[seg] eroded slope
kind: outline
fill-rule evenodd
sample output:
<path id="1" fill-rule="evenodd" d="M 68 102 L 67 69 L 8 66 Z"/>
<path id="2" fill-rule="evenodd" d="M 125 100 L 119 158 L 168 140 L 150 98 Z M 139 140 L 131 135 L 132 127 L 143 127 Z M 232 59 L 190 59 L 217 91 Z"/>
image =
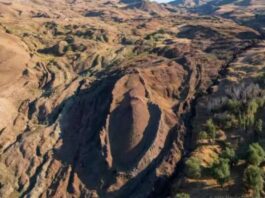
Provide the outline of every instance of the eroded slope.
<path id="1" fill-rule="evenodd" d="M 129 8 L 127 4 L 116 1 L 44 1 L 7 1 L 1 4 L 1 29 L 6 37 L 0 37 L 6 41 L 11 37 L 17 37 L 16 45 L 23 46 L 19 51 L 23 58 L 17 66 L 17 76 L 13 69 L 7 72 L 13 77 L 3 92 L 8 93 L 2 97 L 13 104 L 12 110 L 5 109 L 1 120 L 10 115 L 10 122 L 3 122 L 0 129 L 1 158 L 0 163 L 0 180 L 0 191 L 2 197 L 125 197 L 144 197 L 158 195 L 165 186 L 169 178 L 175 171 L 175 167 L 186 152 L 184 144 L 189 127 L 193 104 L 199 95 L 206 93 L 218 77 L 220 71 L 248 49 L 252 48 L 260 39 L 260 33 L 250 28 L 239 25 L 232 21 L 217 18 L 177 15 L 164 10 L 161 15 L 152 13 L 149 9 Z M 5 56 L 7 45 L 0 53 L 0 57 Z M 9 60 L 18 60 L 13 54 Z M 246 33 L 252 37 L 243 37 Z M 19 76 L 19 81 L 12 83 Z M 155 3 L 155 8 L 160 9 Z"/>

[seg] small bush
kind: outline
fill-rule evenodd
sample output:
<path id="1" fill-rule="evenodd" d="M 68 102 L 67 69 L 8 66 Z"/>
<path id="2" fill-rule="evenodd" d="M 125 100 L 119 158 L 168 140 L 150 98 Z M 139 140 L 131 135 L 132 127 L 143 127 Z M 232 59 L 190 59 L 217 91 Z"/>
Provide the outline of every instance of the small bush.
<path id="1" fill-rule="evenodd" d="M 256 133 L 261 135 L 263 131 L 263 121 L 260 119 L 258 119 L 255 124 L 255 131 Z"/>
<path id="2" fill-rule="evenodd" d="M 201 169 L 200 160 L 196 157 L 190 157 L 186 162 L 185 164 L 186 166 L 185 172 L 188 177 L 193 178 L 200 178 L 201 176 Z"/>
<path id="3" fill-rule="evenodd" d="M 205 125 L 207 133 L 210 138 L 214 140 L 216 137 L 217 128 L 216 127 L 212 119 L 208 119 L 210 120 L 207 120 L 206 125 Z"/>
<path id="4" fill-rule="evenodd" d="M 244 175 L 243 180 L 247 187 L 253 190 L 255 194 L 255 197 L 260 197 L 260 192 L 262 191 L 263 187 L 264 180 L 263 179 L 262 172 L 259 167 L 251 165 L 244 171 Z"/>
<path id="5" fill-rule="evenodd" d="M 248 114 L 252 114 L 256 113 L 259 107 L 259 105 L 256 100 L 252 100 L 248 103 L 247 108 L 247 112 Z"/>
<path id="6" fill-rule="evenodd" d="M 221 154 L 221 157 L 226 159 L 230 159 L 228 160 L 233 161 L 234 160 L 236 156 L 235 151 L 234 149 L 230 147 L 226 147 Z"/>
<path id="7" fill-rule="evenodd" d="M 198 135 L 198 139 L 201 140 L 207 140 L 208 139 L 208 135 L 206 131 L 200 131 Z"/>
<path id="8" fill-rule="evenodd" d="M 231 100 L 228 100 L 225 106 L 226 110 L 227 110 L 232 113 L 237 114 L 239 114 L 241 109 L 242 103 L 240 101 L 236 100 L 229 99 Z"/>
<path id="9" fill-rule="evenodd" d="M 229 180 L 230 176 L 230 170 L 229 159 L 220 158 L 218 162 L 214 163 L 213 168 L 212 166 L 213 176 L 222 187 L 223 187 L 224 184 Z"/>
<path id="10" fill-rule="evenodd" d="M 217 117 L 217 121 L 219 126 L 224 129 L 226 130 L 231 129 L 239 125 L 239 121 L 235 115 L 228 113 L 226 113 L 222 115 L 222 118 L 221 116 Z"/>
<path id="11" fill-rule="evenodd" d="M 177 198 L 190 198 L 190 195 L 186 193 L 179 193 L 174 197 Z"/>
<path id="12" fill-rule="evenodd" d="M 265 156 L 265 152 L 263 148 L 257 143 L 252 143 L 254 144 L 249 145 L 248 154 L 248 162 L 253 165 L 257 165 L 256 166 L 260 165 L 260 163 L 264 161 Z"/>

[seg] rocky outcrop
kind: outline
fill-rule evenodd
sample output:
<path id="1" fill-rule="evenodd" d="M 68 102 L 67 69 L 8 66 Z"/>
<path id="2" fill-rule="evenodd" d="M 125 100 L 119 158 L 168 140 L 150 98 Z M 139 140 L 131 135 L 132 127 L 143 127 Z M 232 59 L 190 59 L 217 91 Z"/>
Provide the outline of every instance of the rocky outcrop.
<path id="1" fill-rule="evenodd" d="M 199 97 L 219 90 L 220 77 L 228 70 L 227 66 L 238 60 L 238 65 L 245 66 L 243 70 L 235 73 L 231 72 L 231 77 L 238 76 L 244 78 L 249 64 L 254 64 L 262 72 L 262 54 L 255 54 L 256 50 L 244 52 L 260 38 L 258 33 L 250 28 L 238 25 L 230 20 L 222 20 L 216 17 L 188 16 L 179 15 L 167 10 L 167 15 L 163 15 L 164 5 L 146 1 L 140 1 L 141 5 L 129 7 L 131 2 L 109 1 L 85 1 L 81 0 L 71 1 L 21 1 L 15 0 L 0 7 L 1 15 L 1 26 L 0 55 L 0 197 L 149 197 L 164 197 L 162 193 L 169 185 L 170 177 L 180 170 L 189 148 L 190 135 L 193 131 L 191 124 Z M 234 96 L 242 93 L 237 90 L 246 89 L 246 94 L 255 93 L 256 87 L 252 86 L 237 87 L 225 90 Z M 223 97 L 216 100 L 206 100 L 210 107 L 224 101 Z M 32 13 L 39 13 L 33 20 Z M 49 18 L 41 13 L 47 13 Z M 200 112 L 205 113 L 203 107 Z"/>

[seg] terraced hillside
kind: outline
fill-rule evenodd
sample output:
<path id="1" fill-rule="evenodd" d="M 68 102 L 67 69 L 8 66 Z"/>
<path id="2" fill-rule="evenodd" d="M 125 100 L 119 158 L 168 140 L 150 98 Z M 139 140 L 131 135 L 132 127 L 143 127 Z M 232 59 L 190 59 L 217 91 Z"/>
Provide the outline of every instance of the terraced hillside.
<path id="1" fill-rule="evenodd" d="M 227 18 L 212 16 L 202 16 L 192 13 L 183 12 L 183 8 L 146 1 L 68 0 L 47 1 L 37 0 L 0 0 L 0 171 L 0 197 L 155 197 L 176 196 L 181 192 L 189 193 L 194 198 L 203 190 L 205 197 L 225 192 L 234 193 L 233 189 L 239 189 L 241 183 L 231 178 L 232 187 L 221 188 L 214 179 L 205 176 L 206 187 L 198 185 L 205 178 L 188 179 L 184 172 L 186 160 L 193 155 L 215 153 L 221 152 L 224 141 L 231 142 L 248 128 L 248 133 L 242 135 L 242 144 L 249 140 L 249 144 L 256 140 L 253 121 L 252 125 L 236 128 L 227 134 L 221 123 L 218 127 L 220 138 L 203 138 L 203 147 L 201 140 L 197 136 L 210 118 L 215 123 L 223 113 L 219 107 L 231 100 L 241 101 L 240 105 L 247 104 L 256 98 L 262 100 L 264 96 L 264 44 L 262 31 L 258 28 Z M 258 120 L 264 121 L 264 110 L 261 104 L 254 113 Z M 208 156 L 205 167 L 215 160 Z M 231 128 L 240 124 L 231 123 Z M 241 148 L 238 141 L 235 148 Z M 235 120 L 240 119 L 234 114 Z"/>
<path id="2" fill-rule="evenodd" d="M 246 25 L 259 30 L 264 35 L 265 30 L 264 24 L 265 2 L 262 0 L 198 0 L 200 1 L 194 0 L 177 0 L 171 2 L 171 5 L 176 6 L 180 9 L 181 8 L 188 11 L 188 12 L 197 13 L 201 15 L 221 16 L 222 17 L 231 19 L 237 22 L 237 23 Z"/>

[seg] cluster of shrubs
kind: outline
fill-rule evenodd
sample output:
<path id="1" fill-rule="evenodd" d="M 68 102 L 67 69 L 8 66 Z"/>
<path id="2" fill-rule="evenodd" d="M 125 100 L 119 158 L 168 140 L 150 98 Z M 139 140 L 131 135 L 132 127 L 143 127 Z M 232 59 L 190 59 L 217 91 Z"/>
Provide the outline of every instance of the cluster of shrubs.
<path id="1" fill-rule="evenodd" d="M 73 37 L 70 37 L 68 36 L 65 41 L 61 41 L 54 45 L 54 46 L 38 50 L 39 53 L 47 54 L 51 54 L 57 56 L 63 56 L 66 52 L 70 51 L 77 52 L 84 52 L 87 48 L 84 44 L 80 43 L 78 44 L 71 40 L 69 39 Z"/>
<path id="2" fill-rule="evenodd" d="M 221 120 L 219 120 L 221 125 L 222 123 L 225 129 L 229 129 L 233 127 L 238 126 L 244 129 L 249 129 L 254 127 L 256 123 L 257 119 L 256 118 L 256 114 L 260 108 L 264 107 L 265 102 L 264 98 L 255 98 L 257 99 L 253 99 L 246 103 L 236 100 L 228 100 L 227 104 L 223 105 L 226 110 L 228 117 L 230 114 L 230 118 L 234 118 L 230 121 L 231 122 L 227 124 L 227 119 Z M 261 120 L 258 121 L 261 122 Z"/>
<path id="3" fill-rule="evenodd" d="M 153 33 L 149 34 L 144 38 L 147 40 L 158 41 L 165 38 L 166 31 L 163 29 L 159 29 L 159 30 Z"/>
<path id="4" fill-rule="evenodd" d="M 252 143 L 254 144 L 249 145 L 249 147 L 247 155 L 247 159 L 248 165 L 244 172 L 244 175 L 243 180 L 247 187 L 251 189 L 253 191 L 253 195 L 256 197 L 260 197 L 260 193 L 263 189 L 264 180 L 263 177 L 263 171 L 261 170 L 260 165 L 265 159 L 265 152 L 263 148 L 257 143 Z"/>
<path id="5" fill-rule="evenodd" d="M 258 135 L 258 140 L 261 141 L 263 137 L 264 129 L 264 124 L 260 116 L 265 105 L 265 102 L 264 98 L 255 98 L 246 102 L 230 99 L 221 107 L 213 111 L 214 116 L 206 121 L 202 129 L 198 134 L 198 140 L 215 140 L 218 129 L 222 129 L 227 132 L 230 130 L 236 129 L 242 131 L 251 131 Z M 265 161 L 265 150 L 257 143 L 249 144 L 248 149 L 243 158 L 246 162 L 246 167 L 243 174 L 243 181 L 246 187 L 251 190 L 254 197 L 259 197 L 264 185 L 263 172 L 260 167 L 260 164 Z M 242 156 L 238 157 L 238 155 L 232 147 L 226 145 L 216 161 L 212 165 L 209 172 L 211 177 L 215 179 L 222 187 L 230 180 L 231 174 L 231 168 L 236 166 L 238 161 Z M 186 175 L 190 178 L 200 178 L 202 175 L 202 168 L 200 160 L 193 156 L 186 161 Z"/>
<path id="6" fill-rule="evenodd" d="M 179 193 L 174 197 L 177 198 L 190 198 L 190 195 L 186 193 Z"/>
<path id="7" fill-rule="evenodd" d="M 211 172 L 211 176 L 217 180 L 219 184 L 223 186 L 229 179 L 230 177 L 230 166 L 234 163 L 236 158 L 234 149 L 230 147 L 226 147 L 220 155 L 218 160 L 215 161 L 212 166 L 210 172 Z M 185 166 L 186 167 L 185 171 L 186 175 L 190 178 L 199 179 L 202 175 L 202 168 L 200 159 L 194 156 L 192 156 L 186 161 Z"/>
<path id="8" fill-rule="evenodd" d="M 263 172 L 260 166 L 265 160 L 265 152 L 263 148 L 257 143 L 250 144 L 244 160 L 246 161 L 246 167 L 243 174 L 243 182 L 248 189 L 251 190 L 254 197 L 259 197 L 264 185 Z M 231 176 L 231 168 L 236 166 L 239 159 L 234 149 L 230 146 L 226 146 L 221 153 L 218 158 L 212 165 L 209 169 L 209 176 L 215 179 L 222 187 L 230 180 Z M 203 169 L 200 159 L 194 156 L 192 156 L 186 161 L 185 166 L 185 172 L 187 177 L 195 179 L 198 179 L 202 177 Z"/>
<path id="9" fill-rule="evenodd" d="M 98 29 L 91 28 L 83 30 L 78 30 L 73 34 L 75 35 L 82 38 L 87 39 L 103 42 L 108 42 L 109 40 L 108 35 L 106 31 L 102 29 Z"/>
<path id="10" fill-rule="evenodd" d="M 214 114 L 213 118 L 209 119 L 204 126 L 204 130 L 200 131 L 198 134 L 198 140 L 208 139 L 215 140 L 218 127 L 225 130 L 231 130 L 235 128 L 245 130 L 254 130 L 259 136 L 263 136 L 263 126 L 264 124 L 262 119 L 256 116 L 258 112 L 265 104 L 264 98 L 257 98 L 249 101 L 245 103 L 240 101 L 231 99 L 226 102 L 220 109 L 214 110 Z"/>
<path id="11" fill-rule="evenodd" d="M 202 140 L 205 139 L 210 139 L 215 140 L 217 131 L 217 127 L 214 123 L 212 119 L 211 119 L 207 120 L 207 121 L 204 127 L 204 130 L 199 132 L 198 137 L 198 139 Z"/>

